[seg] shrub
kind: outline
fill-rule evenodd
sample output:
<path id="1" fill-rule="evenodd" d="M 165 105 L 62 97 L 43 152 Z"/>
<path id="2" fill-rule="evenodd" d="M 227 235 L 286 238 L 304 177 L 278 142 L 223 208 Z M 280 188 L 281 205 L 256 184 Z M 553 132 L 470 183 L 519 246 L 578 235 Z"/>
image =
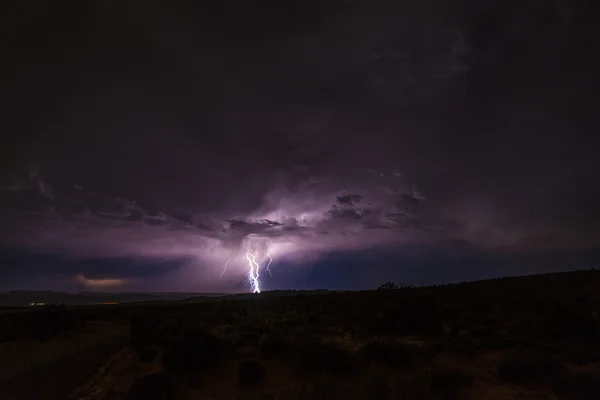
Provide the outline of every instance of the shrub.
<path id="1" fill-rule="evenodd" d="M 389 281 L 379 286 L 377 290 L 384 290 L 395 289 L 399 289 L 399 286 L 393 282 Z"/>
<path id="2" fill-rule="evenodd" d="M 596 399 L 600 398 L 600 376 L 587 372 L 580 372 L 576 373 L 564 373 L 554 380 L 553 389 L 556 394 L 561 398 L 567 399 L 588 400 Z"/>
<path id="3" fill-rule="evenodd" d="M 502 357 L 498 365 L 498 376 L 503 381 L 518 384 L 527 384 L 539 381 L 544 378 L 549 378 L 557 375 L 562 369 L 555 359 L 547 355 L 533 352 L 525 352 L 521 353 L 505 353 Z"/>
<path id="4" fill-rule="evenodd" d="M 56 305 L 48 305 L 28 316 L 25 322 L 25 328 L 33 339 L 41 341 L 50 340 L 61 334 L 68 332 L 73 332 L 80 329 L 85 325 L 85 321 L 72 312 L 66 311 L 63 305 Z"/>
<path id="5" fill-rule="evenodd" d="M 130 318 L 130 336 L 134 337 L 151 335 L 155 334 L 160 326 L 160 321 L 159 317 L 154 314 L 149 313 L 140 313 L 132 314 Z"/>
<path id="6" fill-rule="evenodd" d="M 256 345 L 260 340 L 260 336 L 258 333 L 254 332 L 247 331 L 240 333 L 240 334 L 237 341 L 239 346 Z"/>
<path id="7" fill-rule="evenodd" d="M 378 290 L 399 289 L 411 289 L 415 287 L 414 285 L 410 284 L 401 284 L 399 285 L 393 282 L 389 281 L 378 287 Z"/>
<path id="8" fill-rule="evenodd" d="M 574 304 L 568 305 L 560 305 L 552 309 L 545 312 L 542 319 L 539 324 L 543 334 L 552 339 L 559 340 L 569 340 L 576 341 L 595 340 L 600 334 L 600 321 L 595 316 L 594 312 L 595 310 L 589 307 L 581 306 Z"/>
<path id="9" fill-rule="evenodd" d="M 159 331 L 161 320 L 155 315 L 148 313 L 137 313 L 130 316 L 130 343 L 134 349 L 139 355 L 143 348 L 159 343 Z"/>
<path id="10" fill-rule="evenodd" d="M 569 348 L 565 349 L 564 354 L 565 358 L 571 362 L 577 365 L 581 365 L 589 363 L 595 363 L 600 361 L 600 349 L 596 347 L 587 346 L 578 346 L 576 345 Z"/>
<path id="11" fill-rule="evenodd" d="M 141 348 L 137 351 L 139 361 L 143 363 L 149 363 L 155 361 L 159 354 L 159 348 L 155 346 L 145 346 Z"/>
<path id="12" fill-rule="evenodd" d="M 238 368 L 238 380 L 241 385 L 245 387 L 250 387 L 257 386 L 261 382 L 265 375 L 266 371 L 262 364 L 255 360 L 244 360 L 239 363 Z"/>
<path id="13" fill-rule="evenodd" d="M 477 343 L 470 338 L 466 337 L 459 337 L 448 340 L 445 344 L 445 351 L 447 351 L 455 354 L 459 354 L 470 358 L 474 357 L 477 353 Z"/>
<path id="14" fill-rule="evenodd" d="M 203 371 L 213 366 L 221 360 L 224 355 L 226 350 L 225 343 L 222 339 L 200 327 L 196 327 L 192 326 L 187 329 L 178 337 L 173 338 L 172 342 L 165 348 L 163 355 L 163 366 L 166 371 L 177 373 L 185 373 L 189 371 Z"/>
<path id="15" fill-rule="evenodd" d="M 431 398 L 430 391 L 430 379 L 428 374 L 421 373 L 423 374 L 399 376 L 393 391 L 394 394 L 393 399 L 411 400 L 415 399 L 423 400 Z"/>
<path id="16" fill-rule="evenodd" d="M 182 398 L 180 391 L 177 386 L 176 382 L 166 374 L 158 372 L 139 379 L 134 382 L 128 393 L 127 398 L 129 400 L 176 400 Z"/>
<path id="17" fill-rule="evenodd" d="M 393 367 L 401 367 L 412 366 L 414 363 L 415 347 L 406 343 L 394 342 L 387 339 L 376 339 L 368 342 L 361 347 L 360 352 L 361 356 L 368 361 L 387 365 Z"/>
<path id="18" fill-rule="evenodd" d="M 277 336 L 267 336 L 260 341 L 259 345 L 259 349 L 265 358 L 270 359 L 287 354 L 289 350 L 290 346 L 289 342 L 282 338 Z"/>
<path id="19" fill-rule="evenodd" d="M 353 370 L 355 366 L 354 359 L 352 353 L 333 343 L 325 343 L 318 340 L 309 340 L 311 341 L 301 342 L 296 349 L 294 360 L 299 370 L 306 373 L 315 372 L 326 372 L 336 374 L 340 374 L 347 373 Z"/>
<path id="20" fill-rule="evenodd" d="M 395 397 L 386 375 L 373 374 L 349 381 L 340 381 L 332 379 L 319 379 L 299 389 L 294 396 L 281 397 L 286 398 L 313 400 L 326 400 L 333 399 L 356 400 L 370 399 L 385 400 L 404 399 L 408 397 Z"/>
<path id="21" fill-rule="evenodd" d="M 453 399 L 458 397 L 461 388 L 472 384 L 474 379 L 472 375 L 468 374 L 463 371 L 446 367 L 434 367 L 430 372 L 430 389 L 432 394 L 442 397 L 444 399 Z"/>

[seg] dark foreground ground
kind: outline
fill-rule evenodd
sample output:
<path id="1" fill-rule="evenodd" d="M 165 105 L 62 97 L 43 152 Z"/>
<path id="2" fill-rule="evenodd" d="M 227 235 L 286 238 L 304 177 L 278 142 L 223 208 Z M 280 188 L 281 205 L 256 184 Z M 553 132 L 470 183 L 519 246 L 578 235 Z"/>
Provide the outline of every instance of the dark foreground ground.
<path id="1" fill-rule="evenodd" d="M 265 293 L 247 298 L 83 307 L 50 307 L 33 311 L 0 313 L 0 400 L 71 399 L 103 400 L 134 399 L 452 399 L 600 399 L 600 271 L 575 272 L 493 280 L 435 287 L 390 289 L 366 292 L 299 294 Z"/>

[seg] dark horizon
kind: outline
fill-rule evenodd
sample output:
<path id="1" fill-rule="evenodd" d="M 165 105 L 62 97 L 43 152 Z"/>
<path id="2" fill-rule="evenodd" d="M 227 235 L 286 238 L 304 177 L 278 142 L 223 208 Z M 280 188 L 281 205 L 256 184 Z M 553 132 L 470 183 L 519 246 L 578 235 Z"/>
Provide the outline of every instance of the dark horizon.
<path id="1" fill-rule="evenodd" d="M 600 191 L 600 166 L 595 145 L 600 62 L 595 55 L 598 4 L 582 0 L 538 1 L 426 1 L 414 2 L 307 0 L 285 5 L 267 1 L 205 5 L 183 0 L 161 5 L 158 1 L 26 3 L 12 0 L 2 14 L 7 44 L 5 52 L 0 149 L 0 291 L 22 286 L 80 290 L 249 291 L 249 264 L 259 268 L 261 289 L 325 287 L 355 289 L 389 281 L 437 282 L 594 267 L 600 259 Z"/>

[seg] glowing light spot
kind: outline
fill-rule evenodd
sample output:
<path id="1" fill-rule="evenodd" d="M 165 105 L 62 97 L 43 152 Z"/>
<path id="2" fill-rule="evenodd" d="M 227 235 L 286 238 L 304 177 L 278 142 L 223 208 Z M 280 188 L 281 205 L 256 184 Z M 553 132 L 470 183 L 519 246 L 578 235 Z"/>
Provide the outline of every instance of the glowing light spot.
<path id="1" fill-rule="evenodd" d="M 107 288 L 120 286 L 130 282 L 127 280 L 116 278 L 108 278 L 90 279 L 86 278 L 83 274 L 79 274 L 76 278 L 77 281 L 83 284 L 88 287 L 97 288 Z"/>

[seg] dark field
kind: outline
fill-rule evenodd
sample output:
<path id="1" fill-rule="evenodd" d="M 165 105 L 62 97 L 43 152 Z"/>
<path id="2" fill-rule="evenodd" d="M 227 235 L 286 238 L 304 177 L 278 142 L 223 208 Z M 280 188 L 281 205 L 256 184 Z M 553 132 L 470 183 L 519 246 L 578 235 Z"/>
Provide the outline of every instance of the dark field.
<path id="1" fill-rule="evenodd" d="M 110 400 L 123 399 L 566 399 L 600 399 L 600 271 L 580 271 L 422 288 L 393 288 L 363 292 L 329 293 L 275 292 L 229 298 L 82 307 L 47 307 L 41 310 L 0 312 L 0 400 L 69 399 Z"/>

